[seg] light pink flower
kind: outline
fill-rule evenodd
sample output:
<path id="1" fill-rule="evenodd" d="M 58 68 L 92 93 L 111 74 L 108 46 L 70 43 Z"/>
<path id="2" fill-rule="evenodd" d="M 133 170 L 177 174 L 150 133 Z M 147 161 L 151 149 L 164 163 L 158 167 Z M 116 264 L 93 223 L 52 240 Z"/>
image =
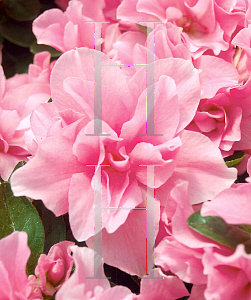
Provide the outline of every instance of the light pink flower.
<path id="1" fill-rule="evenodd" d="M 229 94 L 225 93 L 219 93 L 211 99 L 202 99 L 192 123 L 186 129 L 194 130 L 202 133 L 207 136 L 222 150 L 227 152 L 227 151 L 231 150 L 233 145 L 236 141 L 240 141 L 242 132 L 241 131 L 242 114 L 242 110 L 240 106 L 236 106 L 233 102 Z"/>
<path id="2" fill-rule="evenodd" d="M 80 1 L 76 0 L 74 1 L 70 1 L 68 6 L 65 12 L 63 12 L 59 9 L 53 9 L 47 10 L 33 21 L 33 31 L 39 44 L 45 44 L 53 47 L 62 52 L 64 52 L 77 47 L 83 47 L 94 48 L 95 43 L 100 45 L 102 41 L 94 40 L 95 25 L 94 21 L 104 21 L 104 17 L 101 9 L 99 9 L 89 1 L 89 5 L 85 5 Z M 104 31 L 106 24 L 101 25 Z M 96 1 L 102 5 L 103 1 Z M 94 9 L 89 10 L 87 8 L 90 7 Z"/>
<path id="3" fill-rule="evenodd" d="M 27 160 L 27 156 L 30 154 L 25 144 L 24 137 L 25 132 L 30 129 L 30 114 L 40 103 L 47 102 L 50 97 L 50 88 L 49 81 L 52 65 L 50 65 L 50 54 L 47 52 L 42 52 L 34 56 L 34 63 L 29 66 L 28 74 L 18 74 L 13 77 L 6 80 L 4 76 L 2 68 L 0 70 L 0 148 L 0 176 L 7 181 L 16 164 L 21 160 Z"/>
<path id="4" fill-rule="evenodd" d="M 102 64 L 112 66 L 102 68 L 102 123 L 99 119 L 103 131 L 109 136 L 88 136 L 94 132 L 94 50 L 83 48 L 64 53 L 56 63 L 51 76 L 51 86 L 53 103 L 43 104 L 39 109 L 34 111 L 32 118 L 32 126 L 38 149 L 35 155 L 28 163 L 13 174 L 11 182 L 14 195 L 25 195 L 35 199 L 42 199 L 46 206 L 58 216 L 69 212 L 70 223 L 74 236 L 79 240 L 86 240 L 94 235 L 94 193 L 97 188 L 94 177 L 102 174 L 102 208 L 116 208 L 102 211 L 102 229 L 106 229 L 110 239 L 119 249 L 116 264 L 123 260 L 123 265 L 129 266 L 128 260 L 120 257 L 127 257 L 129 242 L 128 230 L 134 230 L 129 223 L 130 210 L 145 204 L 145 198 L 142 194 L 146 187 L 160 189 L 157 200 L 165 202 L 170 191 L 180 178 L 189 182 L 188 193 L 192 203 L 200 203 L 212 198 L 222 190 L 231 186 L 236 176 L 236 170 L 227 168 L 217 147 L 206 137 L 199 133 L 183 130 L 193 118 L 200 99 L 199 73 L 188 60 L 171 58 L 157 61 L 155 65 L 155 133 L 160 134 L 156 136 L 144 136 L 146 132 L 146 69 L 142 68 L 127 82 L 124 73 L 108 57 L 102 54 Z M 141 265 L 126 271 L 141 275 L 145 265 L 145 251 L 133 248 L 139 245 L 134 243 L 132 250 L 142 257 L 139 261 Z M 145 165 L 162 165 L 155 168 L 155 185 L 147 183 L 147 170 Z M 138 220 L 139 226 L 138 233 L 145 240 L 145 230 L 144 213 Z M 120 227 L 126 238 L 123 246 L 117 242 L 116 233 Z M 106 251 L 112 259 L 112 247 L 107 246 Z M 127 230 L 122 229 L 125 223 Z M 214 187 L 209 183 L 215 182 Z"/>
<path id="5" fill-rule="evenodd" d="M 245 250 L 244 245 L 241 244 L 237 246 L 236 251 L 232 255 L 228 256 L 223 255 L 219 253 L 214 252 L 212 248 L 205 248 L 205 254 L 203 258 L 204 269 L 204 273 L 208 276 L 208 280 L 207 287 L 204 293 L 206 300 L 223 300 L 227 299 L 232 300 L 238 299 L 249 300 L 251 296 L 250 282 L 251 280 L 251 255 L 246 253 Z"/>
<path id="6" fill-rule="evenodd" d="M 5 237 L 0 240 L 0 275 L 1 279 L 0 284 L 0 299 L 6 299 L 35 300 L 42 299 L 41 292 L 37 289 L 36 284 L 33 279 L 35 278 L 31 276 L 29 281 L 26 273 L 26 266 L 28 259 L 30 255 L 30 250 L 27 244 L 28 240 L 26 232 L 18 232 L 16 231 L 11 234 Z"/>
<path id="7" fill-rule="evenodd" d="M 75 243 L 67 241 L 63 241 L 52 246 L 49 251 L 48 255 L 44 254 L 41 254 L 38 260 L 37 266 L 35 270 L 35 274 L 39 279 L 39 286 L 42 292 L 46 295 L 53 295 L 69 277 L 72 269 L 73 263 L 73 259 L 71 255 L 70 245 L 71 247 Z"/>
<path id="8" fill-rule="evenodd" d="M 75 268 L 74 272 L 71 276 L 62 286 L 56 295 L 56 300 L 81 299 L 86 300 L 90 299 L 95 300 L 133 300 L 133 295 L 129 289 L 122 286 L 118 286 L 111 288 L 108 280 L 105 276 L 103 269 L 103 264 L 98 266 L 100 273 L 95 275 L 94 271 L 94 251 L 85 247 L 81 248 L 76 246 L 72 246 L 71 251 L 73 252 L 73 256 Z M 102 278 L 99 277 L 101 273 Z M 97 267 L 96 263 L 95 267 Z"/>
<path id="9" fill-rule="evenodd" d="M 147 51 L 148 53 L 147 45 L 154 43 L 154 48 L 155 60 L 173 57 L 178 58 L 191 59 L 191 55 L 182 40 L 182 29 L 169 22 L 164 25 L 162 24 L 157 26 L 148 36 L 144 33 L 137 31 L 127 31 L 118 36 L 117 40 L 112 44 L 113 49 L 117 51 L 116 61 L 119 61 L 120 63 L 128 65 L 128 68 L 123 67 L 122 69 L 126 74 L 131 76 L 140 68 L 135 65 L 136 63 L 138 65 L 147 63 Z"/>
<path id="10" fill-rule="evenodd" d="M 230 38 L 240 20 L 244 20 L 244 12 L 238 11 L 239 12 L 234 11 L 234 4 L 230 3 L 226 5 L 224 1 L 207 0 L 187 1 L 180 0 L 176 1 L 160 1 L 156 0 L 152 1 L 144 0 L 124 0 L 118 8 L 118 18 L 124 21 L 129 21 L 137 23 L 145 21 L 146 22 L 161 22 L 165 23 L 169 21 L 178 26 L 183 28 L 183 36 L 186 46 L 192 54 L 194 58 L 198 58 L 200 56 L 208 49 L 212 49 L 216 55 L 223 51 L 228 50 Z"/>

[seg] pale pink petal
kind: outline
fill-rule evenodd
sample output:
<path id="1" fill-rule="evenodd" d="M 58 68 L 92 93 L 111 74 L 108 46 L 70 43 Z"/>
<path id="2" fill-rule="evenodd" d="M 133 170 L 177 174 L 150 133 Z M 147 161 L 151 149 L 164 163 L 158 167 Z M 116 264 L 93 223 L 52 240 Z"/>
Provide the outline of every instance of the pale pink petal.
<path id="1" fill-rule="evenodd" d="M 156 21 L 159 19 L 153 18 L 153 17 L 146 14 L 140 13 L 138 12 L 136 8 L 138 0 L 124 0 L 120 5 L 117 10 L 117 18 L 126 21 L 130 21 L 134 23 L 135 23 L 135 20 L 137 20 L 136 23 L 142 21 Z"/>
<path id="2" fill-rule="evenodd" d="M 249 300 L 251 296 L 250 282 L 251 276 L 251 263 L 250 254 L 246 254 L 245 249 L 243 244 L 237 245 L 237 247 L 235 252 L 231 255 L 227 256 L 216 253 L 215 254 L 211 248 L 205 248 L 205 254 L 203 258 L 204 269 L 204 273 L 208 276 L 208 282 L 207 287 L 204 294 L 206 299 L 238 299 Z"/>
<path id="3" fill-rule="evenodd" d="M 219 216 L 224 219 L 227 223 L 234 224 L 251 224 L 251 206 L 250 199 L 251 187 L 251 183 L 247 183 L 236 188 L 230 188 L 223 191 L 212 200 L 212 201 L 204 203 L 202 207 L 201 215 L 206 216 Z"/>
<path id="4" fill-rule="evenodd" d="M 201 262 L 203 251 L 202 249 L 193 249 L 186 246 L 180 243 L 172 238 L 164 238 L 155 249 L 155 264 L 160 267 L 167 271 L 169 270 L 176 275 L 182 280 L 186 282 L 197 284 L 201 284 L 206 283 L 206 277 L 203 273 L 203 266 Z"/>
<path id="5" fill-rule="evenodd" d="M 202 93 L 201 98 L 212 98 L 220 88 L 225 87 L 229 87 L 238 84 L 239 75 L 235 67 L 231 64 L 219 58 L 207 55 L 202 56 L 194 62 L 194 66 L 198 69 L 203 70 L 200 74 Z"/>
<path id="6" fill-rule="evenodd" d="M 86 167 L 79 163 L 76 158 L 72 153 L 72 143 L 68 138 L 57 136 L 59 137 L 54 137 L 48 138 L 40 143 L 37 155 L 29 161 L 26 165 L 15 172 L 11 178 L 11 185 L 14 195 L 17 196 L 25 195 L 34 199 L 42 199 L 47 207 L 54 212 L 55 215 L 58 216 L 68 212 L 68 194 L 71 177 L 74 173 L 82 172 Z M 54 201 L 51 201 L 51 192 L 53 189 L 53 195 Z M 54 153 L 57 153 L 57 159 L 54 158 Z"/>
<path id="7" fill-rule="evenodd" d="M 146 272 L 146 245 L 147 241 L 146 236 L 146 209 L 143 202 L 141 205 L 134 210 L 131 211 L 127 219 L 123 225 L 118 228 L 115 232 L 110 234 L 105 230 L 102 231 L 102 255 L 104 259 L 105 263 L 116 267 L 132 275 L 143 276 Z M 88 246 L 92 248 L 94 247 L 94 238 L 92 238 L 87 241 Z M 153 247 L 153 246 L 148 243 L 148 247 Z M 156 220 L 158 219 L 156 215 Z"/>
<path id="8" fill-rule="evenodd" d="M 0 170 L 1 178 L 5 181 L 7 181 L 9 178 L 13 170 L 17 164 L 20 160 L 20 157 L 5 153 L 1 151 L 0 154 Z"/>
<path id="9" fill-rule="evenodd" d="M 75 266 L 75 270 L 71 277 L 70 277 L 56 294 L 56 300 L 81 299 L 89 299 L 95 295 L 95 287 L 99 287 L 102 291 L 109 289 L 110 285 L 108 279 L 106 279 L 103 269 L 103 262 L 98 268 L 103 278 L 97 278 L 94 275 L 94 251 L 85 247 L 81 248 L 76 246 L 72 246 L 71 249 L 73 253 L 73 257 Z"/>
<path id="10" fill-rule="evenodd" d="M 37 18 L 34 20 L 33 25 L 33 32 L 37 38 L 38 43 L 41 44 L 45 44 L 54 47 L 60 51 L 64 52 L 63 33 L 63 28 L 65 25 L 67 21 L 67 19 L 62 10 L 58 9 L 49 9 L 51 10 L 47 10 Z"/>
<path id="11" fill-rule="evenodd" d="M 180 119 L 177 131 L 182 130 L 193 118 L 199 103 L 201 93 L 199 79 L 199 72 L 193 66 L 191 62 L 182 59 L 166 58 L 168 59 L 159 60 L 155 62 L 155 84 L 159 81 L 161 77 L 165 75 L 172 78 L 174 81 L 176 86 L 179 104 Z M 146 88 L 146 76 L 145 69 L 141 69 L 132 77 L 128 83 L 130 89 L 134 99 L 138 99 L 142 93 Z M 168 82 L 170 83 L 170 79 Z"/>
<path id="12" fill-rule="evenodd" d="M 28 237 L 26 232 L 17 232 L 17 231 L 1 239 L 0 244 L 0 270 L 4 273 L 0 276 L 5 281 L 9 280 L 5 287 L 0 285 L 0 287 L 5 288 L 0 290 L 1 294 L 5 294 L 5 290 L 9 293 L 7 298 L 1 298 L 4 299 L 15 299 L 15 294 L 20 294 L 21 299 L 25 299 L 26 295 L 27 299 L 31 292 L 31 287 L 28 280 L 26 273 L 26 266 L 28 259 L 30 255 L 30 250 L 28 247 Z"/>
<path id="13" fill-rule="evenodd" d="M 146 91 L 143 91 L 139 98 L 135 113 L 132 119 L 128 122 L 123 125 L 122 129 L 121 136 L 124 139 L 123 144 L 125 140 L 128 143 L 134 140 L 148 142 L 155 144 L 162 143 L 173 138 L 175 135 L 180 120 L 179 115 L 179 106 L 177 94 L 178 93 L 176 85 L 173 79 L 168 76 L 163 75 L 155 85 L 155 91 L 156 91 L 154 107 L 154 124 L 150 124 L 150 121 L 146 133 Z M 151 126 L 153 129 L 153 125 L 154 125 L 154 133 L 157 135 L 153 137 L 151 133 L 149 136 L 139 136 L 150 132 Z"/>
<path id="14" fill-rule="evenodd" d="M 201 203 L 214 198 L 219 193 L 233 184 L 237 175 L 236 169 L 227 167 L 217 146 L 206 137 L 200 133 L 188 131 L 184 131 L 181 135 L 182 146 L 176 157 L 176 167 L 172 176 L 163 187 L 165 186 L 168 190 L 176 185 L 178 178 L 189 182 L 188 189 L 188 194 L 191 204 Z M 212 190 L 212 181 L 214 183 L 214 187 Z"/>
<path id="15" fill-rule="evenodd" d="M 51 79 L 52 99 L 57 108 L 61 110 L 71 108 L 76 111 L 83 112 L 88 108 L 87 115 L 92 118 L 94 117 L 93 107 L 94 91 L 94 59 L 95 51 L 85 48 L 81 48 L 74 51 L 70 51 L 61 56 L 58 60 L 53 69 Z M 102 70 L 102 86 L 104 90 L 102 93 L 102 106 L 103 110 L 102 119 L 110 125 L 114 130 L 118 131 L 122 123 L 131 118 L 134 108 L 135 107 L 128 90 L 125 76 L 115 63 L 102 53 L 102 65 L 111 65 L 115 67 L 104 67 Z M 68 67 L 64 68 L 66 64 Z"/>
<path id="16" fill-rule="evenodd" d="M 95 300 L 133 300 L 134 298 L 134 294 L 127 288 L 123 286 L 116 286 L 112 288 L 107 290 L 98 296 L 95 297 Z"/>
<path id="17" fill-rule="evenodd" d="M 158 268 L 157 268 L 150 271 L 150 276 L 144 276 L 141 281 L 140 295 L 134 298 L 140 300 L 175 300 L 182 297 L 190 295 L 186 288 L 184 284 L 178 277 L 174 276 L 167 276 Z M 156 278 L 151 279 L 151 276 Z"/>

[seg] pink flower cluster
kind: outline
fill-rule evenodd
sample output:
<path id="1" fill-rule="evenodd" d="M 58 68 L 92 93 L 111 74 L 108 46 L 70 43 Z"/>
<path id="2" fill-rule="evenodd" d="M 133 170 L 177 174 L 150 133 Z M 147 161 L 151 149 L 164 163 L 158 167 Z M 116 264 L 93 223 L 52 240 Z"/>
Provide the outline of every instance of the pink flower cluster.
<path id="1" fill-rule="evenodd" d="M 244 183 L 236 185 L 237 173 L 251 172 L 251 94 L 251 5 L 249 0 L 150 0 L 94 0 L 56 1 L 60 8 L 46 11 L 33 22 L 33 30 L 38 43 L 52 46 L 63 53 L 55 63 L 50 64 L 49 54 L 45 52 L 37 54 L 27 74 L 18 75 L 6 80 L 1 68 L 0 82 L 0 176 L 7 181 L 17 161 L 28 160 L 27 164 L 13 173 L 10 181 L 14 196 L 25 196 L 42 201 L 57 217 L 68 213 L 71 230 L 77 241 L 86 241 L 89 248 L 80 248 L 67 241 L 54 245 L 48 254 L 40 256 L 34 277 L 27 279 L 25 267 L 29 254 L 25 233 L 14 233 L 0 241 L 0 247 L 15 249 L 17 259 L 12 267 L 5 257 L 5 251 L 0 251 L 0 272 L 8 287 L 5 292 L 10 299 L 41 299 L 42 295 L 56 295 L 56 300 L 73 299 L 175 299 L 186 296 L 190 299 L 220 300 L 251 299 L 251 257 L 242 243 L 233 249 L 191 230 L 187 223 L 189 216 L 200 209 L 202 216 L 219 216 L 229 224 L 251 225 L 250 178 Z M 110 287 L 108 279 L 87 279 L 94 276 L 95 235 L 102 231 L 102 257 L 105 263 L 116 267 L 132 275 L 143 277 L 139 296 L 122 286 Z M 237 167 L 228 168 L 223 159 L 236 151 L 244 151 L 247 155 Z M 101 227 L 95 225 L 96 195 L 101 195 Z M 150 212 L 154 218 L 152 240 L 146 237 Z M 102 109 L 96 106 L 99 86 L 97 72 L 100 67 Z M 149 248 L 153 249 L 152 269 L 146 277 L 149 267 L 146 253 Z M 153 211 L 149 212 L 149 194 L 154 195 L 152 202 Z M 150 90 L 154 91 L 153 105 L 149 107 Z M 183 282 L 193 285 L 190 295 Z M 27 260 L 19 259 L 22 247 Z M 150 274 L 161 279 L 150 279 Z M 74 261 L 75 269 L 70 277 Z"/>

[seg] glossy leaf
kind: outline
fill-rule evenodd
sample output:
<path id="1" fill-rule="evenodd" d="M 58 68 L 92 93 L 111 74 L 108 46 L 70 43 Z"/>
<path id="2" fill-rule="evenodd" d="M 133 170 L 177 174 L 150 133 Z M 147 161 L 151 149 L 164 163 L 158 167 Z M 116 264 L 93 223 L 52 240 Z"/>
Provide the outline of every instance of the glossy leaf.
<path id="1" fill-rule="evenodd" d="M 235 151 L 233 155 L 226 157 L 224 159 L 225 162 L 228 167 L 232 167 L 238 164 L 242 161 L 245 156 L 245 152 L 243 151 Z"/>
<path id="2" fill-rule="evenodd" d="M 1 0 L 3 1 L 4 9 L 5 13 L 11 18 L 17 21 L 27 21 L 35 19 L 38 15 L 40 11 L 40 4 L 39 0 Z"/>
<path id="3" fill-rule="evenodd" d="M 32 32 L 32 22 L 30 21 L 21 22 L 15 21 L 12 19 L 4 15 L 3 14 L 0 18 L 0 34 L 6 39 L 12 43 L 24 47 L 29 47 L 34 43 L 36 39 L 33 33 Z"/>
<path id="4" fill-rule="evenodd" d="M 12 192 L 10 186 L 9 182 L 3 182 L 0 186 L 0 239 L 8 235 L 14 231 L 25 231 L 28 235 L 28 245 L 31 251 L 31 255 L 27 264 L 27 270 L 28 274 L 34 273 L 34 269 L 37 263 L 37 260 L 43 252 L 44 244 L 44 231 L 43 227 L 42 222 L 35 208 L 26 197 L 15 197 Z"/>
<path id="5" fill-rule="evenodd" d="M 32 54 L 35 54 L 43 51 L 47 51 L 50 52 L 51 56 L 52 57 L 56 57 L 56 58 L 60 56 L 62 53 L 54 48 L 46 45 L 41 44 L 37 44 L 35 41 L 35 43 L 31 45 L 30 50 Z"/>
<path id="6" fill-rule="evenodd" d="M 235 249 L 239 243 L 244 244 L 246 249 L 247 253 L 251 253 L 251 244 L 250 233 L 243 227 L 240 228 L 240 225 L 231 225 L 226 223 L 222 218 L 213 216 L 209 216 L 203 217 L 200 215 L 200 211 L 197 211 L 188 218 L 187 222 L 188 226 L 194 230 L 202 235 L 207 237 L 221 244 L 229 247 Z M 246 226 L 248 225 L 243 225 Z"/>

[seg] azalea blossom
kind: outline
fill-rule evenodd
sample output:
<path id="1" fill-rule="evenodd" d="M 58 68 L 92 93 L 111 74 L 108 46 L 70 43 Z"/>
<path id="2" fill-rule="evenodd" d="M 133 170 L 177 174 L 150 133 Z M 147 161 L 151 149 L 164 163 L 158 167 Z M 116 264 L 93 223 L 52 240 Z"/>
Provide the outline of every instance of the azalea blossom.
<path id="1" fill-rule="evenodd" d="M 59 58 L 53 69 L 51 79 L 52 103 L 42 104 L 33 114 L 31 118 L 32 128 L 35 139 L 33 143 L 37 148 L 34 156 L 26 165 L 15 172 L 10 180 L 15 195 L 25 195 L 35 199 L 42 199 L 45 205 L 58 216 L 68 212 L 72 231 L 77 240 L 82 241 L 94 236 L 94 210 L 95 176 L 102 176 L 102 207 L 106 208 L 102 213 L 102 224 L 104 243 L 107 230 L 107 243 L 116 241 L 112 235 L 117 235 L 116 231 L 124 224 L 128 230 L 133 230 L 128 222 L 131 210 L 141 205 L 145 206 L 146 196 L 146 186 L 157 189 L 158 201 L 165 202 L 169 192 L 180 178 L 189 181 L 188 191 L 192 203 L 204 202 L 232 184 L 236 176 L 236 170 L 227 168 L 217 147 L 206 137 L 198 133 L 183 130 L 193 118 L 200 99 L 200 90 L 199 73 L 188 60 L 170 58 L 165 60 L 160 60 L 155 63 L 155 133 L 160 135 L 146 135 L 145 119 L 146 97 L 145 68 L 140 69 L 127 83 L 125 76 L 112 60 L 102 53 L 102 64 L 111 66 L 102 68 L 102 121 L 98 121 L 106 135 L 97 136 L 93 135 L 95 126 L 94 113 L 94 50 L 82 48 L 67 52 Z M 144 276 L 145 256 L 143 245 L 139 254 L 138 263 L 125 271 Z M 112 254 L 112 246 L 103 252 L 104 258 L 109 249 L 109 261 L 123 269 L 128 268 L 129 264 L 121 259 L 121 253 L 116 259 Z M 155 168 L 155 185 L 147 183 L 147 165 L 162 165 Z M 144 241 L 145 222 L 140 221 L 140 232 Z M 213 188 L 207 183 L 217 178 L 217 183 Z M 117 244 L 123 254 L 127 247 Z M 145 212 L 142 211 L 140 220 L 145 217 Z M 196 154 L 191 150 L 194 146 L 197 150 Z"/>
<path id="2" fill-rule="evenodd" d="M 26 160 L 30 153 L 27 148 L 24 137 L 26 131 L 30 130 L 30 116 L 32 111 L 41 103 L 47 102 L 50 98 L 50 88 L 49 81 L 52 65 L 50 65 L 50 54 L 47 52 L 42 52 L 34 56 L 34 63 L 29 66 L 28 74 L 17 74 L 13 77 L 6 80 L 3 71 L 2 67 L 0 67 L 0 149 L 0 175 L 4 181 L 8 179 L 16 164 L 21 160 Z"/>
<path id="3" fill-rule="evenodd" d="M 72 270 L 73 263 L 73 259 L 71 255 L 70 246 L 74 245 L 74 242 L 65 241 L 61 242 L 53 245 L 50 249 L 48 255 L 42 254 L 39 257 L 35 271 L 35 275 L 39 278 L 39 286 L 42 292 L 46 295 L 53 295 L 62 285 L 69 277 Z"/>
<path id="4" fill-rule="evenodd" d="M 144 0 L 124 0 L 118 8 L 117 15 L 118 19 L 119 19 L 136 23 L 151 22 L 160 22 L 165 23 L 170 22 L 183 29 L 182 35 L 187 47 L 195 59 L 202 55 L 207 49 L 212 49 L 216 56 L 222 51 L 228 50 L 230 38 L 236 28 L 239 22 L 244 19 L 244 11 L 235 9 L 235 5 L 230 2 L 209 0 L 185 1 L 181 0 L 177 1 L 160 1 L 156 0 L 152 1 Z M 154 27 L 148 23 L 148 26 Z"/>

